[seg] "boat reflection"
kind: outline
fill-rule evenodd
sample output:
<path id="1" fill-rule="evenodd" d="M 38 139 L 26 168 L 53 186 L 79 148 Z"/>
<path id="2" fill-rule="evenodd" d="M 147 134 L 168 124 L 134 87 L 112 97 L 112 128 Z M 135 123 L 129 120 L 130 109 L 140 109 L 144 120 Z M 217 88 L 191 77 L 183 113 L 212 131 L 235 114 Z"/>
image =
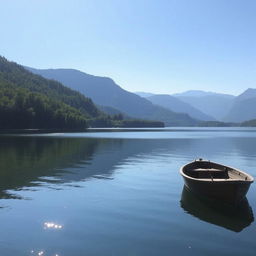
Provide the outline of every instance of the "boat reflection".
<path id="1" fill-rule="evenodd" d="M 206 222 L 220 226 L 227 229 L 235 232 L 239 232 L 253 223 L 254 219 L 253 213 L 252 209 L 249 204 L 247 198 L 244 198 L 238 206 L 226 205 L 219 203 L 215 201 L 211 201 L 207 198 L 199 197 L 195 195 L 191 192 L 187 190 L 184 185 L 183 189 L 180 203 L 182 208 L 188 213 Z"/>

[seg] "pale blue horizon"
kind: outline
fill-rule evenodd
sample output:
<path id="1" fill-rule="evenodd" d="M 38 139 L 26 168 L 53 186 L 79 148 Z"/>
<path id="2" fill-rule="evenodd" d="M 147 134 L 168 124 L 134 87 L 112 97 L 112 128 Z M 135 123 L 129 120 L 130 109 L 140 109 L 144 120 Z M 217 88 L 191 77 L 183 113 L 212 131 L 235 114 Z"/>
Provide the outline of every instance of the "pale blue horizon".
<path id="1" fill-rule="evenodd" d="M 84 0 L 64 1 L 36 0 L 13 0 L 11 1 L 1 1 L 2 12 L 0 18 L 0 24 L 2 35 L 0 46 L 0 54 L 10 60 L 20 64 L 36 68 L 71 68 L 80 70 L 89 74 L 110 77 L 123 88 L 129 91 L 140 91 L 171 94 L 191 90 L 198 90 L 211 91 L 238 95 L 248 88 L 256 88 L 256 35 L 255 31 L 256 23 L 256 2 L 252 0 L 192 0 L 162 0 L 158 1 L 144 0 Z"/>

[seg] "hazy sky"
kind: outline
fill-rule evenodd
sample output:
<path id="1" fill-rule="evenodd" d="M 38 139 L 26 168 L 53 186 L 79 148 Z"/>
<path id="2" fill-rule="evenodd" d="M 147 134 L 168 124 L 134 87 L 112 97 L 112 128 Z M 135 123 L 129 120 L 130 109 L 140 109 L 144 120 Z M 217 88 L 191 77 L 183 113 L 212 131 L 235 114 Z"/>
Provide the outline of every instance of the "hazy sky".
<path id="1" fill-rule="evenodd" d="M 250 0 L 81 0 L 0 0 L 1 13 L 0 18 L 0 55 L 21 64 L 38 68 L 75 68 L 90 74 L 112 77 L 122 88 L 131 91 L 144 91 L 158 93 L 173 93 L 193 89 L 197 89 L 238 94 L 250 86 L 256 88 L 256 0 Z"/>

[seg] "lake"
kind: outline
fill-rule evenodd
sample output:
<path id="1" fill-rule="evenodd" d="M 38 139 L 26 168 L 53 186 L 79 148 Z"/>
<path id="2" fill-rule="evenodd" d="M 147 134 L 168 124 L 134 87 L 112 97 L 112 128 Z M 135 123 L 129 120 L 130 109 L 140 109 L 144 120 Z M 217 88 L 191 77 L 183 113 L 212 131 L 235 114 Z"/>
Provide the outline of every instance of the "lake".
<path id="1" fill-rule="evenodd" d="M 243 205 L 238 210 L 220 208 L 210 205 L 184 190 L 183 181 L 179 173 L 179 168 L 188 162 L 200 157 L 239 168 L 256 177 L 256 128 L 166 128 L 164 129 L 105 129 L 91 130 L 85 133 L 66 133 L 23 135 L 0 135 L 0 255 L 7 256 L 82 256 L 86 255 L 91 256 L 130 256 L 209 255 L 256 256 L 256 225 L 254 219 L 256 212 L 256 184 L 252 184 Z"/>

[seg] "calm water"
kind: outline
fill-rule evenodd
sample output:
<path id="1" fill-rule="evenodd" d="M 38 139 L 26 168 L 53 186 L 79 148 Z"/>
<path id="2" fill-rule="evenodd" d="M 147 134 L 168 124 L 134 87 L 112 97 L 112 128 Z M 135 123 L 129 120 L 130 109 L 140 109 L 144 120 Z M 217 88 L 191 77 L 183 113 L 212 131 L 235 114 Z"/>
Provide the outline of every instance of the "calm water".
<path id="1" fill-rule="evenodd" d="M 252 185 L 247 196 L 247 201 L 237 210 L 213 207 L 183 190 L 183 181 L 179 174 L 180 166 L 196 158 L 201 157 L 243 169 L 256 177 L 256 129 L 177 129 L 126 131 L 91 131 L 87 133 L 13 136 L 0 136 L 0 256 L 30 256 L 34 255 L 55 256 L 65 256 L 104 255 L 108 256 L 195 255 L 256 255 L 256 225 L 252 214 L 256 214 L 256 191 L 255 184 Z"/>

